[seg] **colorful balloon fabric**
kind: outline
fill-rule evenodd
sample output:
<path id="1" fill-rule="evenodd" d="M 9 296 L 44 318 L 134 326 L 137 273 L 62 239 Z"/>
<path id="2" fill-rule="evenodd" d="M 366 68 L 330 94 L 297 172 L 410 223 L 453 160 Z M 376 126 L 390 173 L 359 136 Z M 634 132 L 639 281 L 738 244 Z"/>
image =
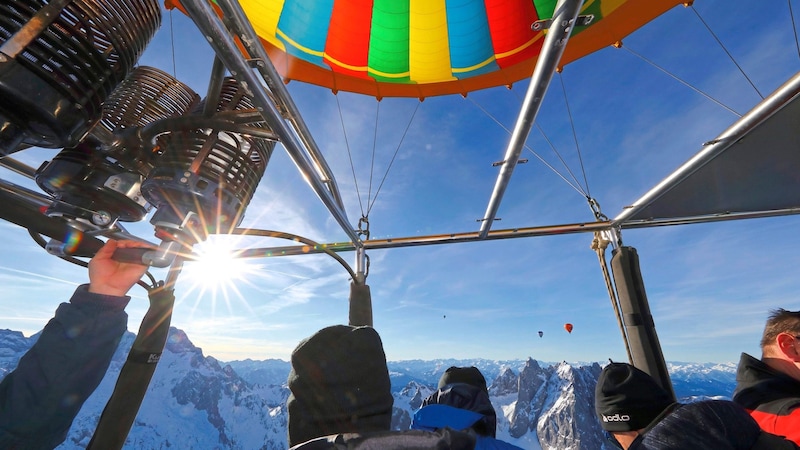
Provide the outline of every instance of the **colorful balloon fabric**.
<path id="1" fill-rule="evenodd" d="M 489 87 L 509 85 L 531 75 L 543 43 L 546 30 L 532 31 L 533 23 L 552 18 L 557 0 L 238 0 L 265 46 L 276 69 L 287 81 L 298 80 L 327 87 L 335 91 L 357 92 L 378 97 L 425 97 L 468 92 Z M 586 0 L 580 14 L 592 18 L 588 25 L 575 27 L 562 59 L 562 65 L 613 44 L 682 1 L 678 0 Z M 179 0 L 165 0 L 166 8 L 181 7 Z"/>

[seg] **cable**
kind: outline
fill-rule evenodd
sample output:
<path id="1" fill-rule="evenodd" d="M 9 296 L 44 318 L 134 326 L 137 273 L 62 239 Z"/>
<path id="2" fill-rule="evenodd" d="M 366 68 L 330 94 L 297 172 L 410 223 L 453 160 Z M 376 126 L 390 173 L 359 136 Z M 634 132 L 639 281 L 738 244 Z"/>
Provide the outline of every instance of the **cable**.
<path id="1" fill-rule="evenodd" d="M 587 197 L 585 193 L 578 185 L 574 184 L 570 181 L 549 163 L 541 156 L 526 144 L 525 143 L 525 148 L 529 151 L 541 162 L 554 173 L 583 197 Z M 466 97 L 488 117 L 494 121 L 499 126 L 510 135 L 511 131 L 497 119 L 471 97 Z M 552 143 L 544 134 L 540 127 L 539 127 L 537 123 L 537 127 L 548 142 L 556 154 L 559 154 L 555 150 Z"/>
<path id="2" fill-rule="evenodd" d="M 710 27 L 706 22 L 700 15 L 696 8 L 694 8 L 693 4 L 689 4 L 692 10 L 717 42 L 730 59 L 753 88 L 762 100 L 765 99 L 763 95 L 744 71 L 741 66 L 737 63 L 735 59 L 723 44 L 716 34 L 712 31 Z"/>
<path id="3" fill-rule="evenodd" d="M 800 41 L 798 41 L 798 37 L 797 28 L 795 21 L 792 7 L 791 2 L 791 0 L 787 0 L 788 5 L 789 9 L 789 13 L 792 24 L 793 31 L 795 38 L 795 42 L 798 53 L 799 58 L 800 56 Z"/>
<path id="4" fill-rule="evenodd" d="M 605 255 L 605 251 L 610 241 L 602 237 L 602 232 L 595 232 L 593 242 L 592 240 L 591 248 L 596 251 L 608 292 L 622 336 L 624 345 L 626 350 L 629 362 L 633 362 L 631 348 L 623 321 L 618 300 L 614 290 L 613 282 L 609 272 Z"/>
<path id="5" fill-rule="evenodd" d="M 535 124 L 540 133 L 550 146 L 551 149 L 561 163 L 562 165 L 572 178 L 576 186 L 580 186 L 580 182 L 579 181 L 572 171 L 569 166 L 555 146 L 538 123 Z M 575 131 L 574 124 L 566 95 L 562 79 L 562 89 L 564 93 L 564 99 L 571 127 L 572 125 L 573 135 L 577 146 L 577 136 Z M 579 191 L 583 196 L 588 198 L 589 194 L 581 187 L 580 187 Z M 514 92 L 521 103 L 523 99 L 515 92 Z M 580 159 L 580 151 L 578 146 L 578 154 Z M 585 177 L 585 171 L 584 173 L 584 179 Z M 588 188 L 588 182 L 587 184 L 587 190 Z M 528 149 L 532 152 L 534 151 Z"/>
<path id="6" fill-rule="evenodd" d="M 713 102 L 739 117 L 743 116 L 733 109 L 722 103 L 718 100 L 675 75 L 648 59 L 625 46 L 621 46 L 626 50 L 669 76 L 679 82 Z"/>
<path id="7" fill-rule="evenodd" d="M 377 150 L 379 118 L 381 101 L 378 101 L 375 116 L 375 120 L 373 132 L 373 143 L 370 166 L 367 203 L 366 212 L 364 209 L 359 188 L 352 154 L 347 137 L 341 106 L 337 97 L 337 106 L 339 110 L 340 122 L 342 127 L 351 168 L 362 217 L 367 219 L 371 210 L 375 203 L 392 167 L 397 155 L 408 132 L 421 102 L 417 102 L 416 106 L 408 122 L 386 170 L 373 197 L 372 192 L 372 188 L 374 176 L 375 162 Z"/>
<path id="8" fill-rule="evenodd" d="M 404 131 L 398 144 L 387 168 L 375 194 L 375 196 L 372 201 L 368 206 L 367 213 L 367 217 L 371 210 L 386 179 L 399 151 L 416 114 L 419 108 L 421 102 L 417 102 L 414 111 L 411 116 Z"/>
<path id="9" fill-rule="evenodd" d="M 563 78 L 560 71 L 558 73 L 568 115 L 576 148 L 581 170 L 583 176 L 586 189 L 585 193 L 587 197 L 591 197 L 588 181 L 579 143 L 573 117 L 571 111 Z M 574 174 L 570 170 L 570 174 L 575 178 Z M 569 171 L 569 167 L 567 166 L 567 170 Z"/>
<path id="10" fill-rule="evenodd" d="M 362 215 L 364 217 L 364 208 L 362 202 L 353 160 L 351 151 L 344 122 L 341 106 L 339 100 L 338 95 L 335 95 L 337 107 L 339 114 L 342 130 L 345 141 L 346 149 L 350 163 L 351 169 L 353 175 L 354 183 L 359 204 Z"/>
<path id="11" fill-rule="evenodd" d="M 173 77 L 177 79 L 176 68 L 175 44 L 174 36 L 173 15 L 172 8 L 169 12 L 170 26 L 170 38 L 172 57 L 173 73 Z"/>
<path id="12" fill-rule="evenodd" d="M 377 104 L 375 116 L 375 122 L 373 132 L 373 141 L 372 154 L 370 166 L 369 184 L 368 193 L 367 206 L 368 204 L 367 212 L 365 217 L 368 217 L 369 213 L 369 206 L 371 203 L 371 192 L 374 170 L 376 148 L 377 144 L 377 140 L 378 122 L 381 102 L 378 100 Z"/>

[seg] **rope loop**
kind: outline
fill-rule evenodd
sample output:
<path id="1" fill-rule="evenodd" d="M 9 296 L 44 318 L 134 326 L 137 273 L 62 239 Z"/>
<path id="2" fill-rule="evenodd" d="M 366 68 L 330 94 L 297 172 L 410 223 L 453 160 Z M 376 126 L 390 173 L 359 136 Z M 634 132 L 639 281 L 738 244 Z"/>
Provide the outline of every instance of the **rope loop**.
<path id="1" fill-rule="evenodd" d="M 632 353 L 628 337 L 622 316 L 618 298 L 615 291 L 612 275 L 608 268 L 608 263 L 605 256 L 605 251 L 608 245 L 611 241 L 606 238 L 606 233 L 602 231 L 595 231 L 591 247 L 596 252 L 611 303 L 622 335 L 623 341 L 629 361 L 633 362 Z"/>

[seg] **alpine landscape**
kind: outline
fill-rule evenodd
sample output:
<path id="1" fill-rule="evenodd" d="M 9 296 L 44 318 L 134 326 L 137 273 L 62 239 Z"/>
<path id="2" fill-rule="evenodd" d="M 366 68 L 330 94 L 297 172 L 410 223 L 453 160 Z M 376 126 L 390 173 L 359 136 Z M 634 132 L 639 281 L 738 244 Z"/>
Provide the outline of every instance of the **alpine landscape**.
<path id="1" fill-rule="evenodd" d="M 286 401 L 289 394 L 286 381 L 290 368 L 289 362 L 278 360 L 220 362 L 194 345 L 183 331 L 172 327 L 166 347 L 125 446 L 129 449 L 241 449 L 282 450 L 287 448 L 287 418 Z M 497 437 L 526 449 L 567 450 L 610 450 L 593 411 L 593 391 L 603 363 L 546 363 L 530 358 L 526 361 L 458 360 L 423 360 L 392 361 L 388 362 L 394 398 L 393 429 L 408 429 L 413 413 L 434 389 L 441 374 L 449 367 L 475 365 L 486 375 L 498 419 Z M 685 402 L 706 398 L 729 398 L 735 384 L 735 364 L 668 363 L 678 399 Z M 68 437 L 58 450 L 84 449 L 89 441 L 135 336 L 129 332 L 124 337 L 103 382 L 88 400 L 73 424 Z M 17 331 L 0 330 L 0 377 L 13 370 L 19 359 L 38 338 L 38 334 L 28 337 Z"/>

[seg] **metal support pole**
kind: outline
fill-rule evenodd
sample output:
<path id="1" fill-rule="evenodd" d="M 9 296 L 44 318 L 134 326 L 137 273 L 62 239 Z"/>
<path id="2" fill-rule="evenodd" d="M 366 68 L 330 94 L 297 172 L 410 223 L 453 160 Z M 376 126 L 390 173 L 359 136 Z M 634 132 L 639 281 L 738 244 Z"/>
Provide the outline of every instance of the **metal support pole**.
<path id="1" fill-rule="evenodd" d="M 208 2 L 204 0 L 184 0 L 182 3 L 188 15 L 210 43 L 217 56 L 222 60 L 232 75 L 252 94 L 254 104 L 266 123 L 280 137 L 280 141 L 295 164 L 307 179 L 312 188 L 347 235 L 357 247 L 361 242 L 350 224 L 344 211 L 337 201 L 337 196 L 328 189 L 331 185 L 321 178 L 313 157 L 298 136 L 298 130 L 284 120 L 279 110 L 266 91 L 263 79 L 258 78 L 238 48 L 236 42 Z M 272 64 L 267 60 L 257 62 L 261 64 Z M 239 24 L 243 27 L 250 24 Z"/>
<path id="2" fill-rule="evenodd" d="M 630 206 L 626 207 L 624 211 L 613 219 L 613 223 L 627 226 L 626 222 L 666 193 L 675 187 L 702 167 L 727 150 L 734 144 L 787 105 L 791 101 L 800 94 L 800 71 L 714 139 L 706 144 L 700 151 Z M 769 216 L 769 212 L 758 212 L 756 217 Z M 667 225 L 671 224 L 668 219 L 662 222 Z"/>
<path id="3" fill-rule="evenodd" d="M 298 137 L 306 147 L 322 182 L 326 184 L 336 204 L 343 209 L 344 205 L 336 180 L 320 149 L 314 140 L 310 131 L 277 71 L 272 64 L 257 35 L 239 4 L 237 0 L 216 0 L 225 15 L 229 17 L 230 27 L 235 31 L 243 36 L 242 42 L 252 57 L 257 59 L 256 68 L 261 74 L 276 102 L 281 109 L 285 110 L 286 118 L 298 132 Z"/>
<path id="4" fill-rule="evenodd" d="M 203 114 L 204 117 L 212 117 L 215 113 L 218 105 L 225 76 L 226 69 L 222 61 L 216 55 L 213 64 L 207 92 Z"/>
<path id="5" fill-rule="evenodd" d="M 367 273 L 366 260 L 367 262 L 366 251 L 364 247 L 356 248 L 356 252 L 355 271 L 357 279 L 353 280 L 355 282 L 363 285 L 366 281 Z"/>
<path id="6" fill-rule="evenodd" d="M 490 230 L 509 182 L 531 130 L 547 90 L 562 56 L 582 4 L 583 0 L 559 0 L 555 9 L 551 25 L 546 37 L 535 68 L 506 152 L 495 186 L 481 224 L 480 237 L 485 238 Z"/>

